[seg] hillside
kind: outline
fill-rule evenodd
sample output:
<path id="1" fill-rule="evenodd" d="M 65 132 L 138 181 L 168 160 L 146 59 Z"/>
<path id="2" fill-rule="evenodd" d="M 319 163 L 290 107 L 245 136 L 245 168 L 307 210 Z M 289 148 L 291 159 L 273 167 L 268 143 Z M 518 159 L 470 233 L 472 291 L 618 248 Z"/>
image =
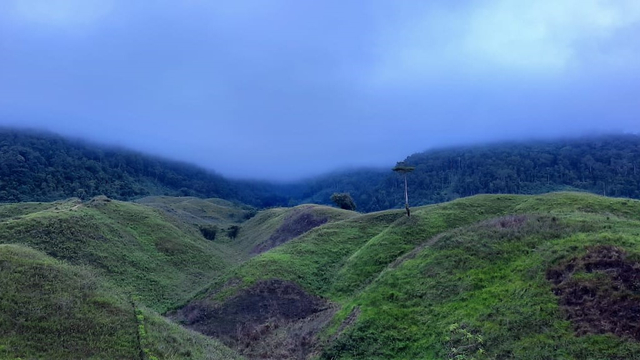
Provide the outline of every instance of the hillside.
<path id="1" fill-rule="evenodd" d="M 257 181 L 231 181 L 211 172 L 190 164 L 160 158 L 124 149 L 112 148 L 66 138 L 48 133 L 0 128 L 0 202 L 37 201 L 51 201 L 74 197 L 85 199 L 100 195 L 119 200 L 129 200 L 150 195 L 195 196 L 206 198 L 214 197 L 237 201 L 263 207 L 287 204 L 287 198 L 273 194 L 277 186 Z"/>
<path id="2" fill-rule="evenodd" d="M 0 268 L 3 292 L 0 296 L 0 358 L 38 358 L 57 359 L 90 358 L 102 359 L 121 358 L 139 358 L 140 349 L 146 350 L 150 359 L 212 359 L 239 358 L 235 353 L 214 340 L 170 322 L 158 314 L 186 303 L 214 279 L 224 275 L 235 266 L 260 253 L 289 241 L 320 226 L 357 216 L 354 212 L 316 205 L 269 209 L 258 213 L 251 207 L 219 199 L 147 197 L 135 203 L 119 201 L 100 196 L 84 201 L 76 198 L 48 203 L 20 203 L 0 205 Z M 215 227 L 218 232 L 214 238 L 206 239 L 202 227 Z M 235 227 L 237 231 L 233 237 L 228 232 Z"/>
<path id="3" fill-rule="evenodd" d="M 456 358 L 496 359 L 505 358 L 627 359 L 640 358 L 640 347 L 637 324 L 640 297 L 637 292 L 640 273 L 640 201 L 574 193 L 556 193 L 542 196 L 482 195 L 415 209 L 409 219 L 400 211 L 387 211 L 357 216 L 323 226 L 249 260 L 218 280 L 185 307 L 171 314 L 172 318 L 193 329 L 217 338 L 250 358 L 304 358 L 315 354 L 323 359 Z"/>
<path id="4" fill-rule="evenodd" d="M 268 209 L 260 212 L 254 217 L 242 224 L 237 238 L 234 242 L 234 248 L 247 258 L 247 257 L 259 254 L 281 245 L 306 233 L 320 226 L 355 217 L 357 213 L 350 211 L 319 205 L 300 205 L 292 208 L 278 208 Z"/>
<path id="5" fill-rule="evenodd" d="M 640 135 L 612 135 L 583 138 L 540 141 L 528 141 L 436 149 L 408 156 L 404 161 L 417 168 L 409 176 L 409 198 L 413 206 L 444 202 L 478 194 L 539 194 L 557 191 L 585 191 L 607 196 L 640 198 Z M 390 171 L 394 164 L 389 164 L 386 170 L 360 170 L 343 172 L 304 181 L 303 192 L 293 194 L 296 202 L 330 203 L 329 197 L 332 192 L 350 192 L 356 203 L 359 211 L 368 212 L 402 207 L 404 203 L 402 178 Z"/>
<path id="6" fill-rule="evenodd" d="M 0 205 L 0 244 L 22 244 L 41 251 L 57 259 L 64 260 L 71 264 L 90 266 L 127 293 L 139 296 L 142 303 L 157 311 L 163 311 L 186 300 L 214 277 L 224 272 L 237 261 L 237 256 L 233 249 L 223 244 L 205 239 L 195 227 L 145 205 L 116 201 L 101 196 L 85 202 L 75 199 L 50 203 L 24 203 Z"/>
<path id="7" fill-rule="evenodd" d="M 39 252 L 22 246 L 2 244 L 0 248 L 0 337 L 0 359 L 152 359 L 240 359 L 233 352 L 211 339 L 169 323 L 154 312 L 138 305 L 102 280 L 100 276 L 87 267 L 72 266 Z"/>
<path id="8" fill-rule="evenodd" d="M 163 211 L 169 215 L 179 219 L 184 222 L 200 225 L 212 224 L 225 225 L 236 223 L 240 223 L 250 218 L 256 214 L 256 209 L 249 206 L 239 204 L 217 198 L 205 199 L 194 197 L 148 196 L 134 201 L 136 203 L 143 204 Z"/>
<path id="9" fill-rule="evenodd" d="M 146 197 L 157 200 L 155 207 L 162 207 L 162 196 L 181 196 L 224 199 L 239 207 L 243 204 L 264 208 L 310 203 L 330 205 L 330 196 L 335 192 L 349 192 L 362 213 L 402 207 L 403 203 L 403 184 L 400 177 L 390 171 L 394 164 L 389 164 L 381 169 L 358 169 L 331 173 L 295 182 L 280 184 L 258 181 L 230 180 L 195 166 L 130 151 L 70 140 L 55 135 L 16 130 L 0 129 L 0 202 L 37 201 L 52 201 L 75 197 L 86 199 L 100 195 L 119 200 L 134 200 Z M 617 197 L 640 198 L 640 135 L 612 135 L 585 138 L 519 142 L 436 149 L 408 156 L 405 161 L 417 168 L 409 176 L 409 199 L 414 206 L 438 203 L 478 194 L 539 194 L 556 191 L 583 191 Z"/>

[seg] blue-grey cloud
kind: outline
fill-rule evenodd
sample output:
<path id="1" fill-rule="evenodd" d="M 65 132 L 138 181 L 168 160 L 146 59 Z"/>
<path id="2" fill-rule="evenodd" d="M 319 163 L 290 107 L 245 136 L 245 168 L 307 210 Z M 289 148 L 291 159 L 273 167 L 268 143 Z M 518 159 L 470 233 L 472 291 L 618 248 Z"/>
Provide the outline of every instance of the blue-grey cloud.
<path id="1" fill-rule="evenodd" d="M 599 131 L 640 131 L 637 119 L 640 107 L 634 96 L 640 90 L 639 45 L 636 40 L 640 32 L 640 5 L 637 1 L 545 0 L 528 3 L 506 0 L 467 2 L 429 2 L 248 0 L 213 2 L 196 0 L 140 2 L 109 0 L 8 0 L 0 3 L 0 123 L 38 127 L 191 161 L 231 176 L 289 179 L 351 165 L 388 165 L 411 153 L 435 146 L 516 138 L 554 136 Z"/>

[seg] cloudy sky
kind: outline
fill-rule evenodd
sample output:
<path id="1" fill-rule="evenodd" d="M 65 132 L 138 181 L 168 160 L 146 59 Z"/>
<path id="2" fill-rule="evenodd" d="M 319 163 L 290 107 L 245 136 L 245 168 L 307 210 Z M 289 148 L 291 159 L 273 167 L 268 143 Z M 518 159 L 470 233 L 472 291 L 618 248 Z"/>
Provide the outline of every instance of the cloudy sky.
<path id="1" fill-rule="evenodd" d="M 640 0 L 494 0 L 490 1 L 266 0 L 207 1 L 203 0 L 1 0 L 0 5 L 0 124 L 33 127 L 128 147 L 196 163 L 229 176 L 292 179 L 348 166 L 388 166 L 412 153 L 438 146 L 533 137 L 547 137 L 615 131 L 640 132 Z"/>

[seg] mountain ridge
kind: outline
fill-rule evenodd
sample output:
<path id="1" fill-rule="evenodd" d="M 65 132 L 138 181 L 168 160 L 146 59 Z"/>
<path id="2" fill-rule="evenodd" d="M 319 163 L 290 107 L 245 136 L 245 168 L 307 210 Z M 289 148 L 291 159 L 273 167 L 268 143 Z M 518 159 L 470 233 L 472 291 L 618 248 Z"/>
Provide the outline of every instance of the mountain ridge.
<path id="1" fill-rule="evenodd" d="M 100 195 L 121 200 L 132 200 L 148 196 L 194 196 L 202 198 L 219 198 L 260 208 L 296 205 L 306 203 L 331 205 L 330 196 L 336 192 L 349 192 L 354 199 L 359 211 L 367 212 L 403 207 L 401 179 L 389 170 L 367 168 L 339 171 L 291 183 L 275 183 L 247 180 L 233 180 L 188 163 L 168 160 L 138 152 L 94 145 L 88 142 L 77 142 L 55 135 L 2 128 L 0 132 L 0 202 L 33 201 L 49 201 L 75 197 L 85 199 Z M 556 191 L 584 191 L 618 197 L 640 198 L 640 135 L 620 134 L 565 139 L 511 142 L 435 149 L 411 155 L 404 160 L 417 168 L 409 177 L 409 200 L 412 205 L 425 205 L 483 193 L 504 193 L 537 194 Z"/>

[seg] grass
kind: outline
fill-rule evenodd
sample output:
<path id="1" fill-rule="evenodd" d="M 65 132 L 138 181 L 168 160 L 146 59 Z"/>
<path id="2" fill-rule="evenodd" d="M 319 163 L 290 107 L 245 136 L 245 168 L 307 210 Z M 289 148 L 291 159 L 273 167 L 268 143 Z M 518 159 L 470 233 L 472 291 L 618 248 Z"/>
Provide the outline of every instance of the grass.
<path id="1" fill-rule="evenodd" d="M 76 266 L 52 258 L 41 252 L 23 246 L 0 244 L 0 349 L 0 359 L 140 359 L 139 318 L 146 319 L 144 326 L 144 347 L 147 352 L 145 359 L 239 359 L 231 351 L 216 341 L 169 323 L 152 310 L 145 308 L 136 313 L 130 299 L 88 267 Z"/>
<path id="2" fill-rule="evenodd" d="M 0 245 L 0 340 L 0 358 L 42 358 L 53 359 L 94 358 L 98 359 L 115 358 L 136 358 L 135 322 L 125 297 L 115 296 L 110 289 L 102 287 L 95 275 L 85 268 L 71 266 L 31 249 L 14 245 Z"/>
<path id="3" fill-rule="evenodd" d="M 318 218 L 326 218 L 328 223 L 330 223 L 354 217 L 358 215 L 354 212 L 321 205 L 302 205 L 290 208 L 278 208 L 268 209 L 260 212 L 255 216 L 243 223 L 237 238 L 232 241 L 234 249 L 241 255 L 243 259 L 248 259 L 251 255 L 251 250 L 257 246 L 268 241 L 271 236 L 282 227 L 286 220 L 297 213 L 304 211 L 308 211 Z"/>
<path id="4" fill-rule="evenodd" d="M 606 333 L 577 336 L 560 303 L 546 272 L 585 254 L 595 245 L 609 245 L 624 250 L 630 259 L 640 259 L 640 201 L 608 198 L 582 193 L 556 193 L 537 196 L 511 195 L 483 195 L 413 209 L 410 219 L 400 210 L 360 214 L 322 206 L 309 205 L 265 210 L 246 220 L 245 208 L 215 200 L 181 199 L 160 197 L 143 200 L 142 204 L 111 201 L 7 204 L 0 206 L 0 250 L 0 358 L 138 358 L 141 352 L 149 359 L 234 359 L 238 356 L 215 341 L 181 327 L 157 315 L 195 298 L 214 307 L 261 280 L 278 279 L 293 281 L 308 292 L 331 301 L 340 309 L 316 340 L 318 359 L 640 359 L 640 342 Z M 241 226 L 237 238 L 217 237 L 212 241 L 204 239 L 197 228 L 203 224 Z M 575 274 L 574 281 L 605 285 L 609 278 L 596 271 Z M 295 226 L 299 213 L 314 215 L 303 219 L 327 218 L 323 225 L 309 229 Z M 276 235 L 287 242 L 255 257 L 251 252 L 255 247 L 272 241 Z M 291 239 L 286 236 L 302 229 L 304 233 Z"/>
<path id="5" fill-rule="evenodd" d="M 213 224 L 226 225 L 236 223 L 240 223 L 246 220 L 256 213 L 255 209 L 249 206 L 236 204 L 226 200 L 214 198 L 208 199 L 202 199 L 193 197 L 150 196 L 135 200 L 136 203 L 147 205 L 164 211 L 179 219 L 183 222 L 194 224 Z"/>
<path id="6" fill-rule="evenodd" d="M 55 258 L 65 260 L 72 264 L 91 266 L 125 292 L 140 297 L 142 303 L 157 311 L 162 312 L 178 303 L 183 302 L 203 286 L 234 263 L 234 253 L 222 245 L 206 240 L 197 233 L 190 233 L 172 224 L 164 214 L 146 206 L 117 201 L 89 204 L 72 200 L 47 206 L 39 204 L 27 204 L 25 209 L 17 215 L 0 222 L 0 243 L 11 244 L 23 244 L 42 251 Z M 0 213 L 11 211 L 16 205 L 0 206 Z"/>
<path id="7" fill-rule="evenodd" d="M 212 284 L 209 291 L 198 298 L 216 302 L 223 301 L 259 280 L 277 278 L 294 281 L 310 293 L 322 296 L 340 305 L 341 309 L 321 337 L 325 340 L 337 339 L 319 355 L 327 359 L 432 359 L 453 358 L 457 346 L 470 352 L 456 354 L 469 358 L 568 359 L 640 359 L 640 347 L 636 341 L 607 334 L 576 336 L 570 322 L 566 320 L 550 283 L 545 276 L 547 269 L 574 256 L 584 255 L 587 246 L 608 244 L 623 248 L 634 257 L 640 254 L 640 201 L 606 198 L 584 193 L 555 193 L 541 196 L 484 195 L 414 209 L 411 218 L 406 218 L 401 211 L 389 211 L 358 216 L 323 226 L 266 253 L 251 259 Z M 483 343 L 463 345 L 451 332 L 451 326 L 481 339 Z M 352 326 L 340 330 L 340 325 L 356 307 L 360 314 Z"/>

